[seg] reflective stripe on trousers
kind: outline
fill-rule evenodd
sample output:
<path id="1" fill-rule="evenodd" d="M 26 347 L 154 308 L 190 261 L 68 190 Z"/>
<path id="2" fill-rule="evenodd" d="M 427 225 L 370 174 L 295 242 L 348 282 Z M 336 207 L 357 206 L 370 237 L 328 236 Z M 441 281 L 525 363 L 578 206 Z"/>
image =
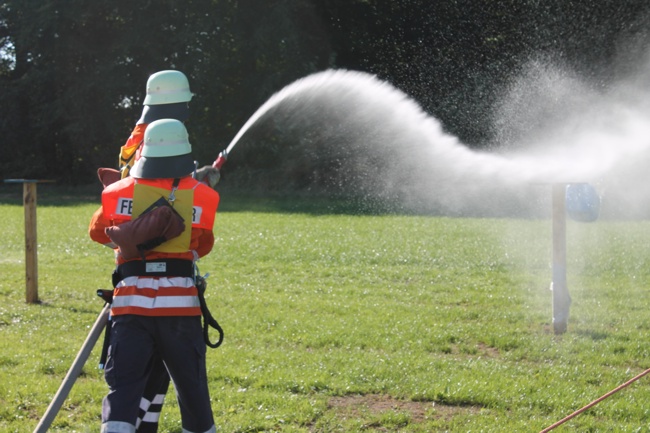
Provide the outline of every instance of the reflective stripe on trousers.
<path id="1" fill-rule="evenodd" d="M 124 422 L 114 421 L 110 421 L 105 423 L 101 427 L 101 433 L 136 433 L 135 426 Z M 182 433 L 216 433 L 216 426 L 213 425 L 212 427 L 204 432 L 192 432 L 188 430 L 184 429 L 183 428 Z"/>
<path id="2" fill-rule="evenodd" d="M 117 421 L 109 421 L 102 424 L 101 429 L 101 433 L 135 433 L 136 429 L 134 425 L 125 422 Z"/>

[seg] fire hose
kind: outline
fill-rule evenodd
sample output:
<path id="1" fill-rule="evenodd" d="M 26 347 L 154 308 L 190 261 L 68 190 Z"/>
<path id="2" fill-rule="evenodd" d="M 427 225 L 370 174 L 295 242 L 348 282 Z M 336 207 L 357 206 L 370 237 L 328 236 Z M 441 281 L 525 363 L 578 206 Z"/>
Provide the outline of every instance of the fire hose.
<path id="1" fill-rule="evenodd" d="M 607 398 L 631 384 L 649 373 L 650 373 L 650 369 L 648 369 L 643 372 L 595 400 L 564 418 L 539 432 L 542 433 L 546 433 L 552 430 L 561 425 Z"/>
<path id="2" fill-rule="evenodd" d="M 110 304 L 106 303 L 95 322 L 72 365 L 41 420 L 34 431 L 34 433 L 43 433 L 47 431 L 53 421 L 68 395 L 77 378 L 80 374 L 84 365 L 92 351 L 107 322 L 110 310 Z"/>

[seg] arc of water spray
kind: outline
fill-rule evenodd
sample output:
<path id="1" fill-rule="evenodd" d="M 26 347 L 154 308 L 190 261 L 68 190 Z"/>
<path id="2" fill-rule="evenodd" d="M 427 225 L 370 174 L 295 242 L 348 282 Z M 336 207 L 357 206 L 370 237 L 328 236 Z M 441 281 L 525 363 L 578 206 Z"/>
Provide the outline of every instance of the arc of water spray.
<path id="1" fill-rule="evenodd" d="M 220 152 L 217 158 L 211 165 L 219 170 L 226 161 L 231 151 L 249 129 L 263 116 L 272 108 L 277 105 L 282 101 L 300 92 L 300 84 L 308 79 L 314 80 L 315 76 L 311 75 L 297 80 L 274 94 L 261 106 L 253 114 L 246 122 L 230 142 L 226 149 Z M 327 81 L 327 74 L 320 74 L 320 81 Z"/>
<path id="2" fill-rule="evenodd" d="M 377 191 L 384 197 L 392 194 L 415 203 L 432 203 L 455 211 L 469 207 L 491 207 L 501 203 L 530 202 L 530 193 L 525 189 L 532 185 L 597 181 L 603 185 L 632 185 L 630 193 L 639 194 L 639 203 L 645 196 L 636 179 L 643 174 L 635 161 L 643 161 L 650 152 L 650 143 L 647 139 L 650 129 L 645 110 L 609 94 L 588 94 L 589 110 L 570 116 L 547 133 L 522 137 L 523 142 L 510 145 L 511 149 L 496 152 L 472 149 L 445 132 L 440 122 L 423 111 L 417 103 L 399 90 L 367 73 L 330 69 L 301 78 L 281 89 L 256 110 L 214 162 L 213 167 L 220 168 L 238 143 L 261 120 L 277 110 L 279 123 L 285 121 L 288 127 L 318 127 L 317 139 L 330 143 L 345 142 L 343 149 L 350 153 L 350 169 L 357 168 L 354 151 L 369 149 L 384 152 L 377 158 L 390 158 L 390 172 L 382 172 L 382 182 L 369 182 L 368 190 Z M 336 125 L 319 125 L 320 119 L 309 118 L 310 114 L 322 114 L 323 119 L 333 118 Z M 484 204 L 477 199 L 487 196 L 482 190 L 489 190 L 490 198 L 503 195 L 503 199 Z M 586 115 L 609 119 L 597 124 L 583 121 Z M 526 122 L 515 116 L 510 123 Z M 573 96 L 567 90 L 565 99 Z"/>
<path id="3" fill-rule="evenodd" d="M 352 98 L 361 97 L 376 101 L 376 90 L 381 90 L 380 95 L 394 102 L 405 104 L 403 107 L 420 122 L 424 119 L 424 127 L 418 126 L 415 130 L 417 134 L 407 139 L 411 141 L 429 141 L 433 139 L 427 134 L 433 133 L 437 137 L 441 129 L 434 119 L 426 117 L 419 106 L 400 91 L 383 82 L 379 82 L 375 76 L 357 71 L 337 70 L 330 69 L 301 78 L 291 83 L 273 95 L 261 106 L 254 113 L 246 122 L 231 141 L 225 150 L 221 151 L 211 166 L 220 169 L 227 159 L 232 150 L 253 125 L 274 108 L 292 99 L 296 99 L 307 90 L 326 90 L 335 85 L 340 85 L 344 91 L 341 103 L 350 102 Z M 477 160 L 477 165 L 484 167 L 492 167 L 495 172 L 503 171 L 493 167 L 505 165 L 508 162 L 489 154 L 473 152 L 467 148 L 458 144 L 456 139 L 446 135 L 441 140 L 445 142 L 440 152 L 452 153 L 456 159 L 461 160 L 466 156 L 470 156 Z M 372 90 L 354 88 L 354 91 L 345 88 L 356 84 L 369 82 L 373 84 Z M 387 118 L 385 113 L 378 113 L 377 122 L 381 122 Z M 400 124 L 399 131 L 408 133 L 408 128 Z M 393 108 L 388 108 L 389 117 L 393 117 L 394 112 Z M 305 101 L 314 100 L 306 96 Z M 392 129 L 388 132 L 395 133 L 396 129 Z"/>
<path id="4" fill-rule="evenodd" d="M 274 95 L 265 103 L 257 109 L 255 113 L 251 116 L 231 141 L 225 150 L 221 151 L 212 166 L 218 169 L 220 169 L 226 161 L 231 151 L 234 147 L 255 122 L 261 118 L 271 107 L 277 104 L 280 100 L 284 99 L 284 94 L 290 92 L 280 91 Z"/>

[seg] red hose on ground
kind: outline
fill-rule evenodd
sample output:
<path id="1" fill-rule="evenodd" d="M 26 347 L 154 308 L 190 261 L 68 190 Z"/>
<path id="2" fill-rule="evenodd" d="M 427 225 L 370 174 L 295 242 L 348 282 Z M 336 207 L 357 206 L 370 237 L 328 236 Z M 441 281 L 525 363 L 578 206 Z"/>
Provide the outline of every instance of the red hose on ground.
<path id="1" fill-rule="evenodd" d="M 550 431 L 571 419 L 590 408 L 617 392 L 649 373 L 650 373 L 650 369 L 648 369 L 643 372 L 621 385 L 609 392 L 568 416 L 539 432 L 542 433 L 546 433 Z"/>

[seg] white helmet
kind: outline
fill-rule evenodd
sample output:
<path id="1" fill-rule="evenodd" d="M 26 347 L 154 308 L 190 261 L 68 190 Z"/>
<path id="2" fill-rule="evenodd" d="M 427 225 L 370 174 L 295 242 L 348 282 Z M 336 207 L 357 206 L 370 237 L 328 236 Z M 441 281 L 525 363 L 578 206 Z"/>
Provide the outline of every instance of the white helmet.
<path id="1" fill-rule="evenodd" d="M 142 152 L 138 160 L 130 171 L 130 175 L 136 178 L 152 179 L 157 178 L 177 178 L 186 176 L 192 173 L 195 167 L 191 152 L 191 146 L 186 128 L 182 122 L 175 119 L 162 119 L 155 121 L 148 125 L 145 131 Z"/>
<path id="2" fill-rule="evenodd" d="M 144 100 L 144 105 L 155 105 L 188 102 L 191 100 L 193 95 L 190 90 L 188 79 L 182 72 L 174 70 L 165 70 L 153 74 L 148 78 L 146 89 L 146 96 Z"/>

